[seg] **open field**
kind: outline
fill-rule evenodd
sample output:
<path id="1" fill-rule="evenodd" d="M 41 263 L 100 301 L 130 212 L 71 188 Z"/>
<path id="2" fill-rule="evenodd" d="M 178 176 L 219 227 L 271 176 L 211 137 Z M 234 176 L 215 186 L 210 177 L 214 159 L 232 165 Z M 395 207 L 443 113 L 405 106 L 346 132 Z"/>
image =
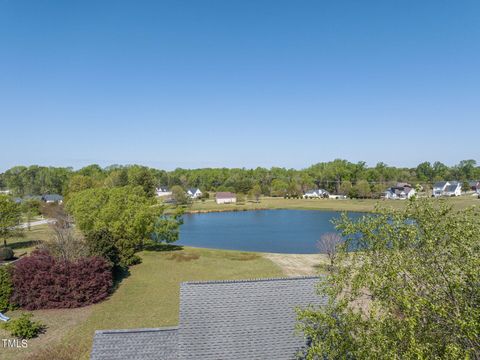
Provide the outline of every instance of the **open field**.
<path id="1" fill-rule="evenodd" d="M 225 204 L 217 205 L 213 199 L 209 199 L 205 201 L 196 201 L 186 210 L 191 212 L 226 211 L 236 211 L 266 209 L 296 209 L 311 210 L 340 211 L 373 212 L 376 205 L 389 207 L 398 209 L 405 206 L 406 201 L 398 200 L 359 199 L 287 199 L 276 197 L 262 197 L 258 203 L 247 201 L 243 204 Z M 449 203 L 457 209 L 462 209 L 474 205 L 480 206 L 480 201 L 477 197 L 471 196 L 460 196 L 462 197 L 436 199 L 436 201 L 444 201 Z"/>
<path id="2" fill-rule="evenodd" d="M 231 251 L 186 248 L 181 250 L 169 251 L 145 251 L 141 253 L 142 263 L 130 268 L 130 275 L 125 277 L 111 297 L 102 303 L 79 309 L 45 310 L 33 311 L 34 317 L 47 325 L 47 332 L 29 341 L 28 349 L 0 349 L 0 359 L 24 359 L 60 343 L 72 346 L 69 351 L 75 351 L 79 358 L 87 359 L 91 348 L 94 331 L 98 329 L 112 329 L 169 326 L 177 324 L 179 305 L 179 286 L 182 281 L 226 279 L 242 279 L 285 276 L 280 267 L 260 254 Z M 37 230 L 37 236 L 48 237 L 48 228 L 44 228 L 43 231 Z M 23 311 L 17 310 L 6 314 L 15 317 Z M 0 329 L 0 338 L 9 337 L 6 332 Z"/>

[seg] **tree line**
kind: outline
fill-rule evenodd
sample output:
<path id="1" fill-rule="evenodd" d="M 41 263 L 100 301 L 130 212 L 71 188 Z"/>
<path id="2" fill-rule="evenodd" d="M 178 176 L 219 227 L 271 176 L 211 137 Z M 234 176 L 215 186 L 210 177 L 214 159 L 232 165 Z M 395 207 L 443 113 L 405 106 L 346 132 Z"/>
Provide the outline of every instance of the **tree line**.
<path id="1" fill-rule="evenodd" d="M 311 188 L 323 188 L 334 193 L 367 197 L 384 191 L 386 186 L 399 182 L 409 182 L 413 185 L 420 184 L 428 189 L 435 181 L 448 180 L 467 181 L 480 179 L 480 167 L 474 159 L 464 160 L 453 166 L 448 166 L 440 162 L 424 162 L 413 168 L 396 167 L 381 163 L 369 167 L 364 161 L 355 163 L 340 159 L 327 162 L 321 162 L 301 170 L 276 167 L 268 168 L 258 167 L 254 169 L 238 168 L 214 168 L 186 169 L 178 168 L 172 171 L 168 171 L 137 165 L 114 165 L 103 168 L 95 164 L 76 170 L 70 167 L 16 166 L 0 174 L 0 189 L 10 189 L 15 196 L 23 196 L 56 193 L 66 195 L 90 188 L 106 187 L 141 186 L 148 195 L 153 195 L 157 186 L 180 186 L 185 189 L 191 187 L 197 187 L 205 191 L 229 191 L 246 194 L 254 188 L 259 187 L 263 195 L 272 196 L 298 195 Z"/>

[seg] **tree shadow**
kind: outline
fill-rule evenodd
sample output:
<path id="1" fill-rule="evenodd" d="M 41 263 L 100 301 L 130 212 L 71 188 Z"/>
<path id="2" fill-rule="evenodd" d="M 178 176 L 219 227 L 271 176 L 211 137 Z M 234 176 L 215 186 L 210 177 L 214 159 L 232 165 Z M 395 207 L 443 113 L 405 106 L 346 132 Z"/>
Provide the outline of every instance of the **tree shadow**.
<path id="1" fill-rule="evenodd" d="M 130 272 L 128 268 L 128 267 L 115 266 L 112 270 L 113 285 L 112 286 L 111 293 L 113 294 L 118 288 L 124 279 L 128 278 L 130 276 Z"/>
<path id="2" fill-rule="evenodd" d="M 183 246 L 179 245 L 168 244 L 164 244 L 152 242 L 147 244 L 144 247 L 145 250 L 150 251 L 157 251 L 162 252 L 183 250 Z"/>
<path id="3" fill-rule="evenodd" d="M 9 247 L 14 250 L 18 249 L 31 247 L 36 245 L 39 244 L 39 241 L 35 240 L 24 240 L 26 241 L 21 241 L 13 243 L 7 243 L 7 247 Z"/>

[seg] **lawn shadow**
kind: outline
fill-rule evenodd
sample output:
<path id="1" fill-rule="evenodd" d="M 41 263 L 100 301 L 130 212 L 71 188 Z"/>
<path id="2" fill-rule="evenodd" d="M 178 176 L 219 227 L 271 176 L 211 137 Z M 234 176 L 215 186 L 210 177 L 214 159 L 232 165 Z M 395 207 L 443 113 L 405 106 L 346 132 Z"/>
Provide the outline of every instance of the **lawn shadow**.
<path id="1" fill-rule="evenodd" d="M 122 281 L 130 276 L 130 272 L 128 268 L 126 267 L 115 266 L 112 271 L 113 283 L 111 293 L 113 293 L 117 290 L 120 285 Z"/>
<path id="2" fill-rule="evenodd" d="M 41 242 L 37 240 L 24 240 L 26 241 L 21 241 L 13 243 L 8 243 L 7 246 L 14 250 L 18 249 L 27 248 L 38 245 Z"/>
<path id="3" fill-rule="evenodd" d="M 150 251 L 161 251 L 159 252 L 168 251 L 176 251 L 183 250 L 183 246 L 179 245 L 168 244 L 164 244 L 152 242 L 151 243 L 147 243 L 144 247 L 145 250 Z"/>

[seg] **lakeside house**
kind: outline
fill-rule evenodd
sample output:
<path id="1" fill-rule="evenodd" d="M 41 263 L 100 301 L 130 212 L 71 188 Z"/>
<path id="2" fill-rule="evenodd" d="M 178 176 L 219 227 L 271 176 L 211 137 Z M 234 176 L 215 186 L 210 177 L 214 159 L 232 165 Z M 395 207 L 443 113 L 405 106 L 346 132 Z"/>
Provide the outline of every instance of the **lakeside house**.
<path id="1" fill-rule="evenodd" d="M 178 359 L 214 360 L 219 359 L 296 359 L 307 347 L 308 341 L 303 334 L 295 331 L 297 317 L 295 309 L 299 307 L 304 308 L 309 306 L 318 307 L 326 304 L 326 298 L 318 296 L 315 292 L 319 277 L 297 277 L 293 278 L 191 282 L 182 283 L 180 287 L 180 300 L 179 323 L 177 327 L 120 330 L 100 330 L 95 332 L 91 356 L 91 360 L 135 359 L 140 360 L 161 359 L 165 360 Z"/>
<path id="2" fill-rule="evenodd" d="M 216 203 L 219 204 L 223 204 L 236 203 L 236 201 L 237 199 L 235 194 L 230 192 L 217 192 L 216 195 Z"/>
<path id="3" fill-rule="evenodd" d="M 6 190 L 0 190 L 0 194 L 8 195 L 12 192 L 8 189 L 4 189 Z"/>
<path id="4" fill-rule="evenodd" d="M 157 198 L 158 197 L 171 196 L 172 194 L 168 187 L 159 187 L 155 190 Z"/>
<path id="5" fill-rule="evenodd" d="M 406 183 L 397 183 L 396 186 L 391 187 L 386 190 L 384 194 L 384 198 L 387 199 L 402 200 L 409 199 L 416 194 L 415 190 L 410 184 Z"/>
<path id="6" fill-rule="evenodd" d="M 472 180 L 474 181 L 469 181 L 469 184 L 470 190 L 479 193 L 480 191 L 480 180 Z"/>
<path id="7" fill-rule="evenodd" d="M 190 188 L 187 190 L 187 194 L 190 198 L 195 199 L 196 199 L 202 196 L 202 194 L 203 194 L 199 188 Z"/>
<path id="8" fill-rule="evenodd" d="M 307 199 L 308 198 L 328 198 L 329 196 L 329 192 L 323 189 L 312 189 L 307 191 L 306 191 L 303 196 L 303 198 Z"/>
<path id="9" fill-rule="evenodd" d="M 442 181 L 434 184 L 432 192 L 432 196 L 434 197 L 445 196 L 451 197 L 452 196 L 460 196 L 461 194 L 462 187 L 459 181 Z"/>
<path id="10" fill-rule="evenodd" d="M 58 194 L 47 194 L 43 195 L 28 195 L 22 198 L 18 197 L 13 199 L 13 201 L 19 204 L 20 204 L 26 201 L 40 201 L 51 204 L 54 203 L 62 204 L 64 199 L 64 197 Z"/>
<path id="11" fill-rule="evenodd" d="M 58 194 L 46 194 L 41 197 L 41 200 L 45 202 L 46 203 L 55 203 L 62 204 L 64 197 Z"/>

